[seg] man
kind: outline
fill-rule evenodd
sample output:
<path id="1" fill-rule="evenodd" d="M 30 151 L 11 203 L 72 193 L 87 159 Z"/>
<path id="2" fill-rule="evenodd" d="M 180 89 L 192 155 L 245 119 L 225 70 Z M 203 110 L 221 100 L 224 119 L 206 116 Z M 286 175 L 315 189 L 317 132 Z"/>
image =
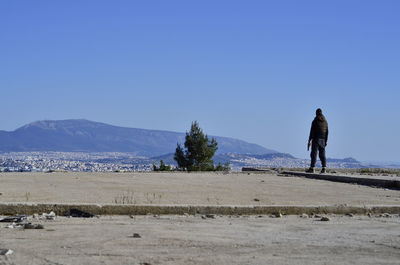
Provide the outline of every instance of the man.
<path id="1" fill-rule="evenodd" d="M 322 113 L 322 111 L 319 107 L 316 111 L 316 116 L 313 121 L 311 127 L 308 143 L 308 151 L 311 144 L 311 163 L 310 168 L 305 172 L 314 173 L 314 170 L 317 158 L 317 154 L 319 153 L 319 157 L 321 161 L 322 167 L 321 173 L 326 173 L 326 163 L 325 148 L 327 144 L 328 138 L 328 124 L 326 119 Z"/>

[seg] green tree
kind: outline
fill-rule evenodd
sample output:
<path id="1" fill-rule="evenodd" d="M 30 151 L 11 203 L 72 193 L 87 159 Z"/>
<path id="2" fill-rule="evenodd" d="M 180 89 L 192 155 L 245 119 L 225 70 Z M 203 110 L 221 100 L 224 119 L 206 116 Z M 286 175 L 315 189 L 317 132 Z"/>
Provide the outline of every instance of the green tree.
<path id="1" fill-rule="evenodd" d="M 185 155 L 185 153 L 183 149 L 180 144 L 177 144 L 177 146 L 174 157 L 174 160 L 177 161 L 178 167 L 178 168 L 183 169 L 187 169 L 189 165 L 189 162 Z"/>
<path id="2" fill-rule="evenodd" d="M 160 160 L 160 165 L 158 168 L 154 163 L 153 166 L 153 171 L 171 171 L 171 167 L 170 165 L 166 165 L 163 160 Z"/>
<path id="3" fill-rule="evenodd" d="M 218 163 L 218 165 L 213 169 L 216 171 L 230 171 L 231 168 L 230 167 L 229 163 L 225 163 L 225 164 Z"/>
<path id="4" fill-rule="evenodd" d="M 179 168 L 184 170 L 191 171 L 210 171 L 215 170 L 212 158 L 218 148 L 217 141 L 213 138 L 209 141 L 208 136 L 204 134 L 197 121 L 193 122 L 192 123 L 190 131 L 186 133 L 185 142 L 184 144 L 185 150 L 178 143 L 175 153 L 174 158 L 177 162 Z"/>

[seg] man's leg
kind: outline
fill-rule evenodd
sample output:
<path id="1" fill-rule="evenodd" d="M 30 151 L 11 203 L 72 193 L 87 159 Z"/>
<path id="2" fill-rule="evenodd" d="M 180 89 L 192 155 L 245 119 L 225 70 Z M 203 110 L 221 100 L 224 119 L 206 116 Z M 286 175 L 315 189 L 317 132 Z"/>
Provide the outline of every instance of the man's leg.
<path id="1" fill-rule="evenodd" d="M 325 147 L 319 146 L 319 157 L 321 161 L 322 167 L 324 172 L 322 173 L 325 173 L 325 171 L 327 164 L 326 160 Z"/>
<path id="2" fill-rule="evenodd" d="M 325 147 L 319 146 L 319 157 L 321 161 L 322 167 L 326 167 L 326 160 Z"/>
<path id="3" fill-rule="evenodd" d="M 312 147 L 310 155 L 311 159 L 311 163 L 310 167 L 313 168 L 315 167 L 316 163 L 317 156 L 318 150 L 318 143 L 316 141 L 312 141 Z"/>

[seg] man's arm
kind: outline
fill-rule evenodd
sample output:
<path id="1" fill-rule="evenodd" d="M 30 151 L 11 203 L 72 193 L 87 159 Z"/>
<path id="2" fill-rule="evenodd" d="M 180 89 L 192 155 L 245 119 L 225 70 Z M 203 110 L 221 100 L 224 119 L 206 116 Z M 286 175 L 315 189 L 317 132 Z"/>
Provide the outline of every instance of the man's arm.
<path id="1" fill-rule="evenodd" d="M 314 121 L 313 121 L 311 126 L 308 142 L 307 147 L 307 151 L 309 150 L 313 136 L 314 126 Z"/>
<path id="2" fill-rule="evenodd" d="M 328 135 L 329 133 L 328 124 L 327 127 L 325 138 L 325 145 L 327 145 L 328 139 Z"/>

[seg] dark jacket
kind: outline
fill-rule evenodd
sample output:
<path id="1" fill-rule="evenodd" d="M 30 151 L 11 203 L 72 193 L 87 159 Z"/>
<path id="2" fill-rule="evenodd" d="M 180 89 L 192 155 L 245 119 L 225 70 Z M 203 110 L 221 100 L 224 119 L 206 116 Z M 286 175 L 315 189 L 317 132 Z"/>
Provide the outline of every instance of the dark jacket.
<path id="1" fill-rule="evenodd" d="M 324 139 L 326 143 L 328 140 L 328 124 L 326 118 L 322 114 L 316 116 L 313 121 L 312 124 L 309 137 L 309 141 L 314 139 L 315 140 L 320 139 Z"/>

